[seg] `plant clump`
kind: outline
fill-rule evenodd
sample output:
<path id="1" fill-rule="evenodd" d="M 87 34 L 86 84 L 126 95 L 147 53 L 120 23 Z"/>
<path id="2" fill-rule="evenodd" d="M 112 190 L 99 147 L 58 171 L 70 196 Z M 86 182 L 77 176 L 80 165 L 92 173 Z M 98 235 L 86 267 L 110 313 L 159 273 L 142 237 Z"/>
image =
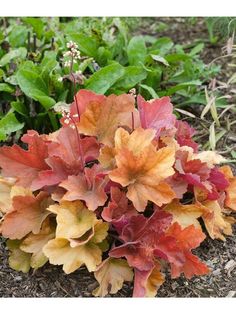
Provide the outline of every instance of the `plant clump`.
<path id="1" fill-rule="evenodd" d="M 125 94 L 104 96 L 82 88 L 76 95 L 73 103 L 66 110 L 62 110 L 61 129 L 49 134 L 39 134 L 31 129 L 20 139 L 28 148 L 24 149 L 17 145 L 10 147 L 4 146 L 0 148 L 0 165 L 1 169 L 0 186 L 0 232 L 7 242 L 10 253 L 9 264 L 15 270 L 26 272 L 31 268 L 37 269 L 48 262 L 54 265 L 62 265 L 64 272 L 70 274 L 85 264 L 89 272 L 93 272 L 99 286 L 92 292 L 96 296 L 104 296 L 109 293 L 115 294 L 122 286 L 124 281 L 134 282 L 133 297 L 154 297 L 165 279 L 165 273 L 169 270 L 173 279 L 183 274 L 186 278 L 206 274 L 211 270 L 191 251 L 202 243 L 206 236 L 216 239 L 225 240 L 225 236 L 231 235 L 234 218 L 229 214 L 236 211 L 236 180 L 229 166 L 219 166 L 226 160 L 214 151 L 198 151 L 198 144 L 193 140 L 194 130 L 186 122 L 176 119 L 169 96 L 147 101 L 140 95 Z"/>

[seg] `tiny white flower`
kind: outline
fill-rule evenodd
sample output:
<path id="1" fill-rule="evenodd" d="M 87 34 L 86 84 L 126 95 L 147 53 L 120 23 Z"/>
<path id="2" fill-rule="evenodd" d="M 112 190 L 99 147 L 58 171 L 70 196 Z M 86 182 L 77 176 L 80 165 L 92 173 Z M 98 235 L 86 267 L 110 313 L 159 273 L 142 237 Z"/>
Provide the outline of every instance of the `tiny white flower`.
<path id="1" fill-rule="evenodd" d="M 70 67 L 71 65 L 71 60 L 67 60 L 69 61 L 65 61 L 64 64 L 65 67 Z"/>
<path id="2" fill-rule="evenodd" d="M 57 82 L 62 82 L 63 81 L 63 77 L 59 77 L 57 80 L 59 81 Z"/>

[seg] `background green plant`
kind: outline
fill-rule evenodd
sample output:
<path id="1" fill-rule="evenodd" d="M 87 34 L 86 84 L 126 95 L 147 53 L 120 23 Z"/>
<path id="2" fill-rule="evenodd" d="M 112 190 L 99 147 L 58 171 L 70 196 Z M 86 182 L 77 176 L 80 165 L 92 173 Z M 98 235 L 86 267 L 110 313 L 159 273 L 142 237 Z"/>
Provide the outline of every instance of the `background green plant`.
<path id="1" fill-rule="evenodd" d="M 73 85 L 68 77 L 69 69 L 63 66 L 63 54 L 66 50 L 66 43 L 70 40 L 76 42 L 81 52 L 82 59 L 74 65 L 73 72 L 78 72 L 84 77 L 77 85 L 77 89 L 84 88 L 92 90 L 98 93 L 107 94 L 111 93 L 120 94 L 134 88 L 147 99 L 160 97 L 166 95 L 171 96 L 177 107 L 184 108 L 189 105 L 206 104 L 205 87 L 221 68 L 214 64 L 210 67 L 205 64 L 200 57 L 204 47 L 204 42 L 182 45 L 173 42 L 170 37 L 158 37 L 158 31 L 169 28 L 166 24 L 161 22 L 151 26 L 157 35 L 153 36 L 137 33 L 142 21 L 140 18 L 41 18 L 26 17 L 22 18 L 2 18 L 0 22 L 0 139 L 6 141 L 11 132 L 16 132 L 16 137 L 30 127 L 41 132 L 48 132 L 56 130 L 59 126 L 59 118 L 52 108 L 58 102 L 71 102 L 73 98 Z M 219 97 L 215 106 L 225 106 L 225 100 Z"/>

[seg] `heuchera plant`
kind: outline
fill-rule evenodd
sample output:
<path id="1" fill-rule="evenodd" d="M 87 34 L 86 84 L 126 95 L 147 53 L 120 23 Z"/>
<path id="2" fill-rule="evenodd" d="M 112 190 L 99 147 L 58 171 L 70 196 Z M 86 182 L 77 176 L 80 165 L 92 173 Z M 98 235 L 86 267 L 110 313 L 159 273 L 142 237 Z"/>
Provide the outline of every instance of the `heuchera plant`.
<path id="1" fill-rule="evenodd" d="M 197 143 L 193 141 L 194 130 L 185 122 L 176 120 L 169 97 L 145 101 L 142 97 L 129 94 L 102 96 L 87 90 L 80 90 L 71 106 L 58 108 L 63 112 L 61 129 L 48 135 L 39 135 L 36 131 L 30 130 L 21 139 L 26 150 L 17 145 L 0 147 L 0 165 L 1 169 L 0 190 L 0 208 L 2 216 L 0 230 L 3 237 L 8 238 L 7 245 L 10 251 L 9 263 L 12 268 L 24 272 L 41 267 L 48 261 L 55 265 L 62 265 L 64 272 L 68 274 L 85 265 L 89 272 L 93 272 L 99 284 L 98 288 L 93 291 L 94 296 L 104 296 L 108 293 L 116 293 L 122 286 L 124 281 L 134 281 L 133 297 L 155 296 L 165 278 L 164 274 L 169 266 L 172 279 L 184 274 L 186 278 L 209 273 L 209 268 L 190 251 L 195 248 L 205 239 L 204 229 L 211 238 L 225 240 L 225 235 L 231 235 L 234 218 L 229 215 L 231 211 L 236 211 L 236 180 L 229 166 L 218 166 L 225 159 L 213 151 L 199 152 Z"/>

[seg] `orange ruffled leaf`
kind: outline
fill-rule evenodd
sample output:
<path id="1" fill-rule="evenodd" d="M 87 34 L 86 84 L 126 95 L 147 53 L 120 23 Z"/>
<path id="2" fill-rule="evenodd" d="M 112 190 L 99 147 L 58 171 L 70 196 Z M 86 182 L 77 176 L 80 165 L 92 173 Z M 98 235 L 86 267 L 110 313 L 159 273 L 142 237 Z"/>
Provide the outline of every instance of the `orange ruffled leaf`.
<path id="1" fill-rule="evenodd" d="M 156 205 L 161 206 L 170 202 L 175 196 L 175 194 L 168 184 L 162 180 L 174 174 L 173 165 L 175 152 L 173 148 L 166 147 L 157 151 L 155 147 L 151 142 L 156 133 L 154 131 L 139 129 L 129 135 L 129 133 L 124 130 L 118 129 L 116 134 L 115 143 L 118 148 L 118 152 L 116 156 L 116 162 L 117 168 L 111 171 L 109 174 L 110 179 L 115 182 L 120 183 L 123 187 L 128 186 L 127 197 L 131 200 L 138 211 L 144 211 L 147 204 L 148 200 L 154 202 Z M 140 143 L 137 138 L 142 138 Z M 138 137 L 137 134 L 141 134 L 143 136 Z"/>
<path id="2" fill-rule="evenodd" d="M 130 95 L 124 94 L 119 96 L 113 95 L 108 96 L 103 103 L 97 102 L 96 101 L 89 103 L 85 112 L 81 115 L 81 119 L 78 125 L 80 130 L 83 134 L 92 136 L 96 136 L 101 143 L 108 145 L 112 145 L 114 141 L 114 135 L 118 125 L 126 125 L 127 115 L 130 115 L 130 121 L 131 119 L 131 114 L 134 110 L 134 97 Z"/>

